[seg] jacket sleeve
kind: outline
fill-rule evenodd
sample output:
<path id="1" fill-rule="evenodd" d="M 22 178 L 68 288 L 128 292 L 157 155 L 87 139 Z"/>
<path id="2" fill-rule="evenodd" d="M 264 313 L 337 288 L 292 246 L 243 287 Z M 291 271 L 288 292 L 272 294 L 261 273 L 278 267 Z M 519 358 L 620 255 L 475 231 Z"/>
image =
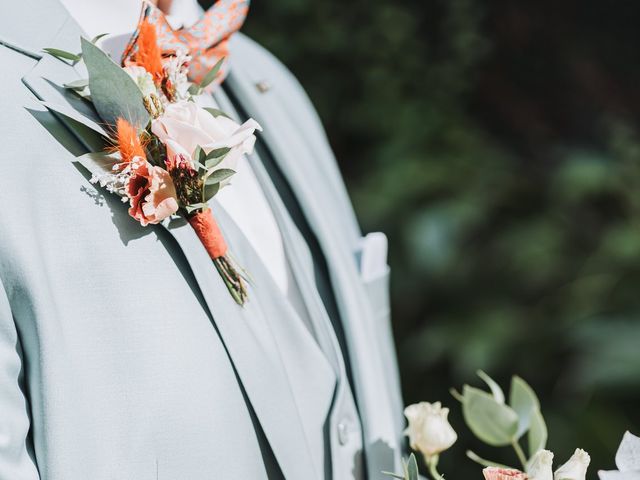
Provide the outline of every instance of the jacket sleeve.
<path id="1" fill-rule="evenodd" d="M 40 478 L 33 458 L 28 447 L 29 437 L 30 420 L 27 401 L 23 390 L 24 371 L 18 334 L 13 318 L 6 293 L 0 280 L 0 478 L 15 480 L 35 480 Z"/>

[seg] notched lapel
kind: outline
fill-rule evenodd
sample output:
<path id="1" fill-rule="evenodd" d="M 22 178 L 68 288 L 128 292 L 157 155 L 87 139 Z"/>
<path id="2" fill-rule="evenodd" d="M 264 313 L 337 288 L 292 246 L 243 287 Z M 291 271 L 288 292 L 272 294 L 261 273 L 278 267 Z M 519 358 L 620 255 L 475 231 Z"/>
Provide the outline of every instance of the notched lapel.
<path id="1" fill-rule="evenodd" d="M 185 256 L 204 298 L 215 327 L 225 346 L 275 456 L 286 478 L 317 478 L 285 370 L 279 360 L 278 352 L 271 347 L 274 343 L 266 320 L 250 299 L 244 307 L 239 307 L 233 300 L 193 229 L 182 218 L 165 221 L 160 228 L 166 228 Z M 81 77 L 80 73 L 70 65 L 46 55 L 23 80 L 25 84 L 41 100 L 68 110 L 79 110 L 98 124 L 102 123 L 91 107 L 62 86 Z M 102 147 L 95 131 L 88 128 L 80 128 L 68 116 L 56 114 L 63 123 L 68 126 L 88 150 L 97 151 Z"/>
<path id="2" fill-rule="evenodd" d="M 355 391 L 363 424 L 365 448 L 369 454 L 366 458 L 370 471 L 380 471 L 378 462 L 384 457 L 371 455 L 374 445 L 386 444 L 392 460 L 385 465 L 385 470 L 393 470 L 393 457 L 398 460 L 398 442 L 393 404 L 382 377 L 359 374 L 363 372 L 383 372 L 384 368 L 377 347 L 377 341 L 370 329 L 373 313 L 358 271 L 354 255 L 349 249 L 350 243 L 339 223 L 326 205 L 332 205 L 326 197 L 327 193 L 318 190 L 318 179 L 323 178 L 323 172 L 312 162 L 301 162 L 300 158 L 313 158 L 308 145 L 300 139 L 290 117 L 284 111 L 273 91 L 263 94 L 256 90 L 253 68 L 239 60 L 232 67 L 226 83 L 248 115 L 256 119 L 265 128 L 262 137 L 273 154 L 273 158 L 288 181 L 323 252 L 330 270 L 331 280 L 342 320 L 354 377 Z"/>
<path id="3" fill-rule="evenodd" d="M 95 129 L 87 126 L 78 121 L 72 120 L 74 112 L 79 112 L 94 123 L 97 128 L 103 123 L 92 106 L 71 91 L 65 88 L 63 85 L 82 78 L 76 69 L 71 65 L 45 54 L 29 73 L 23 77 L 23 82 L 34 94 L 38 99 L 51 105 L 55 108 L 59 107 L 59 111 L 70 111 L 70 116 L 57 114 L 58 118 L 73 132 L 89 151 L 98 151 L 102 148 L 103 142 Z"/>
<path id="4" fill-rule="evenodd" d="M 184 253 L 199 284 L 206 302 L 213 315 L 214 323 L 240 378 L 265 435 L 286 478 L 317 478 L 291 389 L 268 320 L 263 315 L 256 301 L 251 302 L 254 294 L 253 286 L 249 285 L 249 299 L 243 307 L 238 306 L 229 294 L 195 233 L 182 218 L 168 221 L 166 226 L 170 234 L 174 237 Z M 212 206 L 215 218 L 224 218 L 214 200 Z M 220 221 L 220 226 L 224 234 L 225 223 Z"/>

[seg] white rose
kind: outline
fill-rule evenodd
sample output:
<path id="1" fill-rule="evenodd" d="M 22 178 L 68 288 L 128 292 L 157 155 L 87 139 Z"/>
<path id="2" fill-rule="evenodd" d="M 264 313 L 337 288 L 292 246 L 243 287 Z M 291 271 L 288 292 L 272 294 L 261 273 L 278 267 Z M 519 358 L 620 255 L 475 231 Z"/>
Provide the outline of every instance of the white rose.
<path id="1" fill-rule="evenodd" d="M 553 480 L 553 474 L 552 465 L 554 454 L 548 450 L 539 450 L 531 459 L 528 464 L 527 472 L 530 479 L 533 480 Z"/>
<path id="2" fill-rule="evenodd" d="M 587 469 L 590 463 L 590 457 L 588 453 L 581 449 L 576 449 L 571 458 L 554 473 L 554 480 L 585 480 Z"/>
<path id="3" fill-rule="evenodd" d="M 447 417 L 449 412 L 449 408 L 442 408 L 440 402 L 432 404 L 425 402 L 410 405 L 405 408 L 404 413 L 408 421 L 408 427 L 404 433 L 409 436 L 410 445 L 413 449 L 422 453 L 428 459 L 451 447 L 457 439 L 457 435 L 449 423 Z"/>
<path id="4" fill-rule="evenodd" d="M 234 168 L 240 156 L 252 152 L 255 142 L 254 132 L 261 129 L 260 125 L 253 119 L 249 119 L 242 125 L 224 116 L 215 117 L 209 112 L 189 101 L 180 101 L 166 105 L 164 113 L 152 121 L 152 132 L 165 144 L 176 153 L 186 154 L 190 157 L 199 145 L 207 153 L 213 150 L 223 148 L 230 148 L 230 151 L 218 168 Z"/>
<path id="5" fill-rule="evenodd" d="M 156 87 L 151 74 L 146 71 L 143 67 L 137 66 L 128 66 L 123 68 L 135 82 L 138 87 L 142 93 L 144 98 L 152 94 L 157 94 Z"/>
<path id="6" fill-rule="evenodd" d="M 598 473 L 600 480 L 640 480 L 640 438 L 627 431 L 624 435 L 616 454 L 615 461 L 618 470 L 606 471 L 599 471 Z"/>

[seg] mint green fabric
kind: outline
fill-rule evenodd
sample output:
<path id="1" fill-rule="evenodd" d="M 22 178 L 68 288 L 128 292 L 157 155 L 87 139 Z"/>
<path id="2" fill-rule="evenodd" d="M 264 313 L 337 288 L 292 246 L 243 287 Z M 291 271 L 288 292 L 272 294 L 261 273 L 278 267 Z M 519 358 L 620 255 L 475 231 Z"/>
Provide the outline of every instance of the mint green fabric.
<path id="1" fill-rule="evenodd" d="M 233 62 L 229 86 L 264 126 L 269 146 L 290 175 L 290 181 L 326 255 L 345 331 L 363 428 L 345 390 L 343 364 L 330 330 L 310 333 L 287 303 L 278 298 L 279 292 L 232 220 L 212 204 L 240 262 L 254 275 L 250 301 L 244 309 L 234 304 L 191 228 L 182 220 L 144 228 L 128 217 L 125 204 L 89 183 L 86 174 L 72 163 L 73 157 L 95 147 L 95 137 L 89 129 L 77 137 L 36 101 L 75 102 L 59 85 L 77 78 L 83 72 L 40 52 L 46 46 L 77 50 L 80 31 L 56 0 L 23 0 L 4 7 L 0 22 L 0 92 L 2 146 L 0 153 L 0 353 L 0 478 L 68 480 L 117 479 L 362 478 L 357 459 L 365 456 L 370 478 L 380 478 L 379 470 L 397 468 L 401 406 L 394 356 L 389 353 L 388 315 L 369 299 L 368 286 L 360 280 L 355 252 L 361 236 L 347 194 L 316 115 L 298 84 L 276 60 L 240 34 L 231 44 Z M 338 436 L 339 423 L 351 418 L 358 440 L 344 442 Z M 304 245 L 286 217 L 281 227 L 304 257 Z M 269 80 L 274 89 L 261 97 L 248 73 Z M 308 175 L 323 179 L 326 190 L 310 188 Z M 305 285 L 307 308 L 313 311 L 313 284 Z M 310 272 L 301 258 L 299 282 Z M 319 306 L 313 318 L 322 321 Z"/>

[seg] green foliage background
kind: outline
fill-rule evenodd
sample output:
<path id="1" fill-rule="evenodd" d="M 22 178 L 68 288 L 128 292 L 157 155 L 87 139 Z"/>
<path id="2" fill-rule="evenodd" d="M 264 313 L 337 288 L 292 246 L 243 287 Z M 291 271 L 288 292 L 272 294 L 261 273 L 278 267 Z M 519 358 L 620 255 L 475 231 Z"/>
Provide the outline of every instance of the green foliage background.
<path id="1" fill-rule="evenodd" d="M 511 373 L 522 375 L 540 395 L 557 461 L 564 461 L 578 445 L 592 453 L 591 478 L 598 468 L 612 468 L 614 452 L 625 428 L 640 433 L 640 146 L 638 138 L 640 15 L 639 2 L 480 0 L 274 0 L 254 1 L 245 30 L 287 64 L 306 87 L 324 121 L 365 231 L 384 230 L 390 238 L 390 261 L 393 272 L 393 316 L 406 402 L 441 400 L 452 409 L 451 419 L 461 438 L 441 463 L 449 478 L 482 478 L 478 468 L 463 456 L 467 447 L 493 459 L 516 464 L 511 452 L 486 450 L 463 426 L 459 407 L 447 389 L 467 381 L 479 386 L 474 370 L 482 368 L 507 387 Z"/>

